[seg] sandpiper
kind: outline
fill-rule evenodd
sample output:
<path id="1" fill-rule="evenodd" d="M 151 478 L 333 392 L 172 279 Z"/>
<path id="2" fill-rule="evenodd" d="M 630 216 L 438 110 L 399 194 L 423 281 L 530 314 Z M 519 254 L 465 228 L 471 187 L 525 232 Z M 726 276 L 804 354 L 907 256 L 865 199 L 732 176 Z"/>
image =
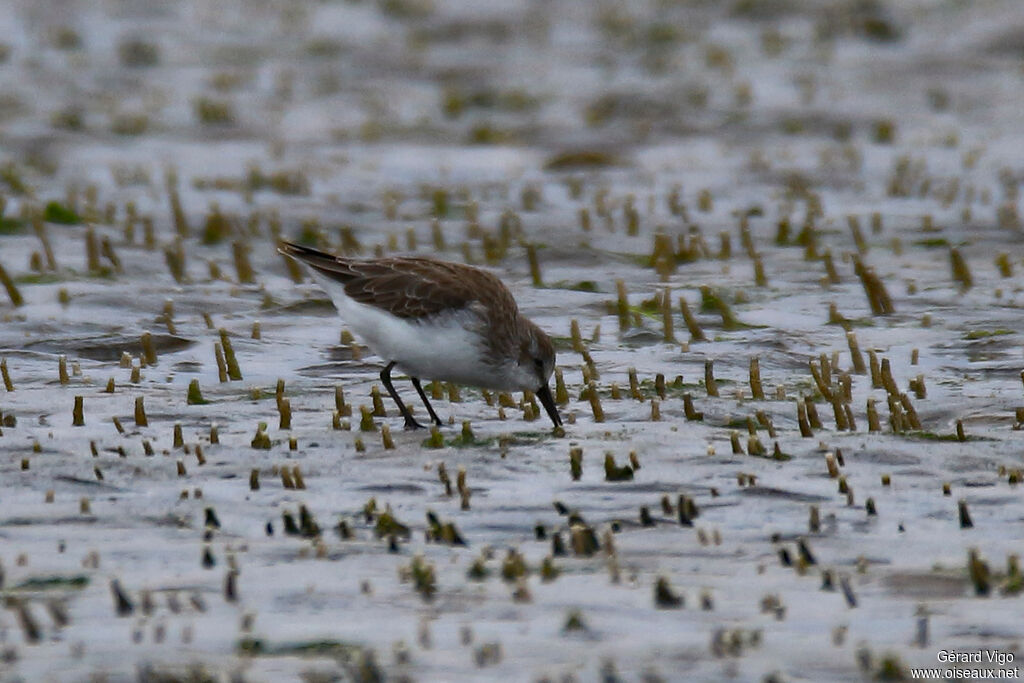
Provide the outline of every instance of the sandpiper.
<path id="1" fill-rule="evenodd" d="M 419 379 L 438 380 L 500 391 L 532 391 L 538 398 L 556 427 L 562 424 L 548 382 L 555 365 L 555 350 L 548 335 L 520 313 L 511 292 L 495 275 L 471 266 L 421 257 L 400 257 L 369 259 L 345 258 L 290 242 L 280 242 L 279 251 L 306 264 L 333 301 L 344 322 L 386 363 L 379 377 L 404 418 L 406 429 L 421 428 L 392 386 L 391 371 L 396 367 L 407 374 L 435 424 L 442 424 L 422 388 Z"/>

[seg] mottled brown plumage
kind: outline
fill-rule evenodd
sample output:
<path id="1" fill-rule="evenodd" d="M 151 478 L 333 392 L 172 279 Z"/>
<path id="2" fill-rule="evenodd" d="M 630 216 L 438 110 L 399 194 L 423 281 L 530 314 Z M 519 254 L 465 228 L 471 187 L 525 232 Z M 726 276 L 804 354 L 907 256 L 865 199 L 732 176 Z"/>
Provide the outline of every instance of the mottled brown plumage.
<path id="1" fill-rule="evenodd" d="M 283 250 L 290 255 L 299 258 L 324 276 L 343 284 L 345 294 L 357 302 L 373 306 L 403 319 L 427 320 L 431 317 L 469 308 L 485 319 L 486 324 L 500 331 L 488 339 L 494 358 L 508 354 L 507 342 L 514 340 L 512 325 L 517 321 L 518 307 L 512 295 L 501 281 L 491 273 L 472 266 L 421 257 L 393 257 L 370 260 L 333 256 L 317 250 L 292 243 L 284 243 Z"/>
<path id="2" fill-rule="evenodd" d="M 420 257 L 394 257 L 375 259 L 358 259 L 335 256 L 309 247 L 283 241 L 279 247 L 281 253 L 299 259 L 323 278 L 325 287 L 343 290 L 344 296 L 334 299 L 341 309 L 350 306 L 349 301 L 375 309 L 399 321 L 405 321 L 417 332 L 410 332 L 405 328 L 385 334 L 380 321 L 363 320 L 363 333 L 369 345 L 390 364 L 382 374 L 382 381 L 406 417 L 407 426 L 416 426 L 391 386 L 389 371 L 396 363 L 407 370 L 435 422 L 439 422 L 419 386 L 417 375 L 498 389 L 525 388 L 537 392 L 554 423 L 560 423 L 546 384 L 554 364 L 555 351 L 547 335 L 521 314 L 511 293 L 499 279 L 489 272 L 467 265 Z M 459 356 L 459 347 L 468 348 L 466 344 L 443 345 L 431 359 L 438 358 L 438 363 L 425 362 L 414 341 L 403 347 L 394 340 L 426 333 L 433 325 L 436 330 L 464 330 L 473 334 L 471 346 L 479 350 L 464 358 Z M 356 309 L 347 308 L 354 324 L 364 316 Z"/>

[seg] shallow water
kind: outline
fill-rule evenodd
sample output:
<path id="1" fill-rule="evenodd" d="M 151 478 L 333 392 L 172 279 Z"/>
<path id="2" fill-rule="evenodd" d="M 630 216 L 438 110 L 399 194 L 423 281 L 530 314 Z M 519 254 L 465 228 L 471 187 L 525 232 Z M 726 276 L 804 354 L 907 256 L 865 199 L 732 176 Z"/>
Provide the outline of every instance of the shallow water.
<path id="1" fill-rule="evenodd" d="M 0 227 L 0 263 L 18 284 L 22 307 L 0 294 L 0 346 L 14 390 L 0 392 L 0 589 L 0 680 L 374 680 L 373 675 L 418 680 L 596 680 L 855 680 L 937 664 L 938 650 L 1020 652 L 1018 577 L 1006 568 L 1021 547 L 1022 389 L 1022 236 L 1020 209 L 1024 8 L 1017 2 L 466 3 L 433 1 L 298 3 L 19 2 L 0 8 L 7 55 L 0 67 L 0 189 L 7 202 Z M 404 431 L 394 406 L 362 433 L 358 407 L 370 405 L 380 366 L 367 349 L 339 340 L 344 324 L 308 277 L 296 284 L 274 246 L 276 235 L 364 253 L 410 251 L 488 266 L 512 288 L 522 309 L 555 337 L 568 395 L 564 437 L 469 388 L 433 404 L 445 420 L 442 449 Z M 887 364 L 921 423 L 894 430 L 886 391 L 867 374 L 849 374 L 853 429 L 841 431 L 808 366 L 836 356 L 835 383 L 854 367 L 845 330 Z M 570 328 L 576 319 L 595 368 L 605 422 L 595 422 Z M 873 315 L 853 258 L 875 269 L 894 311 Z M 227 332 L 244 379 L 220 382 L 214 347 Z M 429 512 L 456 526 L 465 546 L 426 541 Z M 620 467 L 634 451 L 640 464 L 631 481 L 606 481 L 605 453 Z M 802 437 L 796 401 L 809 395 L 823 424 Z M 655 296 L 672 291 L 674 341 L 667 343 Z M 738 323 L 700 305 L 702 285 L 727 302 Z M 438 479 L 442 462 L 452 483 L 464 467 L 469 508 Z M 685 297 L 708 341 L 691 340 L 677 303 Z M 303 505 L 320 529 L 288 535 L 283 515 L 298 520 Z M 511 550 L 525 558 L 526 575 L 504 581 L 501 568 Z M 386 505 L 410 533 L 374 533 Z M 50 268 L 32 217 L 43 212 L 56 267 Z M 280 379 L 291 408 L 291 428 L 281 428 L 275 392 Z M 433 591 L 417 591 L 410 566 L 432 566 Z M 663 577 L 684 605 L 656 604 L 656 584 Z M 753 399 L 748 367 L 757 357 L 766 399 Z M 355 414 L 332 426 L 337 385 Z M 679 524 L 678 495 L 697 504 L 692 526 Z M 617 280 L 628 291 L 627 327 L 616 316 Z M 150 331 L 158 362 L 141 366 L 143 332 Z M 651 266 L 657 233 L 671 242 L 667 260 Z M 972 282 L 956 281 L 951 247 L 965 259 Z M 535 245 L 543 287 L 532 281 L 525 245 Z M 247 248 L 253 276 L 238 270 L 232 244 Z M 298 467 L 305 489 L 285 488 L 281 472 Z M 542 574 L 556 532 L 567 550 Z M 585 554 L 579 520 L 593 531 L 600 548 Z M 173 276 L 165 250 L 185 254 L 180 281 Z M 582 477 L 571 479 L 569 452 L 582 448 Z M 704 362 L 711 361 L 720 396 L 708 396 Z M 71 426 L 75 397 L 83 397 L 84 426 Z M 881 430 L 869 431 L 867 401 L 874 398 Z M 969 563 L 972 548 L 988 566 L 987 582 Z M 750 456 L 749 424 L 768 457 Z M 629 368 L 636 368 L 642 398 L 630 397 Z M 173 219 L 171 195 L 179 196 L 186 225 Z M 651 420 L 659 372 L 668 383 Z M 251 445 L 262 421 L 270 449 Z M 143 398 L 147 425 L 135 423 L 136 399 Z M 195 379 L 206 403 L 185 401 Z M 684 394 L 704 419 L 687 420 Z M 100 254 L 89 262 L 89 224 Z M 118 608 L 112 581 L 131 603 Z M 487 576 L 468 575 L 481 557 Z"/>

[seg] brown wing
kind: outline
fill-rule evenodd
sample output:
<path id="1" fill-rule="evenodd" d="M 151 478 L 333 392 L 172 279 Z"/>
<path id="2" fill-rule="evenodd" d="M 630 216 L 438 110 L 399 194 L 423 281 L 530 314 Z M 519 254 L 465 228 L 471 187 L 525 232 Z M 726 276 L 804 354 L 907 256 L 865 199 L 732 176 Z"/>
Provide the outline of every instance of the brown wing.
<path id="1" fill-rule="evenodd" d="M 355 301 L 377 307 L 402 318 L 429 317 L 446 311 L 463 309 L 476 301 L 489 301 L 488 309 L 498 308 L 515 311 L 516 305 L 511 295 L 499 279 L 485 271 L 466 265 L 415 257 L 400 257 L 365 260 L 337 257 L 318 250 L 283 241 L 279 247 L 281 253 L 297 258 L 327 277 L 343 284 L 347 295 Z"/>

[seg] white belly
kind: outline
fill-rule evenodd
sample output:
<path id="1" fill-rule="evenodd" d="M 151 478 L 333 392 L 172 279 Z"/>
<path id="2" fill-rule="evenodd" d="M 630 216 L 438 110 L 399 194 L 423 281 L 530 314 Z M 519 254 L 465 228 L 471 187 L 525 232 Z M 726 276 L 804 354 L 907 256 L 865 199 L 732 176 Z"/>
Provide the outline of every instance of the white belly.
<path id="1" fill-rule="evenodd" d="M 485 326 L 476 313 L 466 310 L 435 317 L 426 322 L 416 322 L 396 317 L 378 308 L 357 302 L 345 295 L 343 286 L 322 276 L 317 279 L 333 301 L 343 321 L 350 331 L 386 362 L 394 361 L 399 369 L 410 376 L 426 380 L 441 380 L 463 385 L 505 390 L 504 381 L 494 373 L 493 368 L 482 361 L 484 349 L 480 335 Z"/>

